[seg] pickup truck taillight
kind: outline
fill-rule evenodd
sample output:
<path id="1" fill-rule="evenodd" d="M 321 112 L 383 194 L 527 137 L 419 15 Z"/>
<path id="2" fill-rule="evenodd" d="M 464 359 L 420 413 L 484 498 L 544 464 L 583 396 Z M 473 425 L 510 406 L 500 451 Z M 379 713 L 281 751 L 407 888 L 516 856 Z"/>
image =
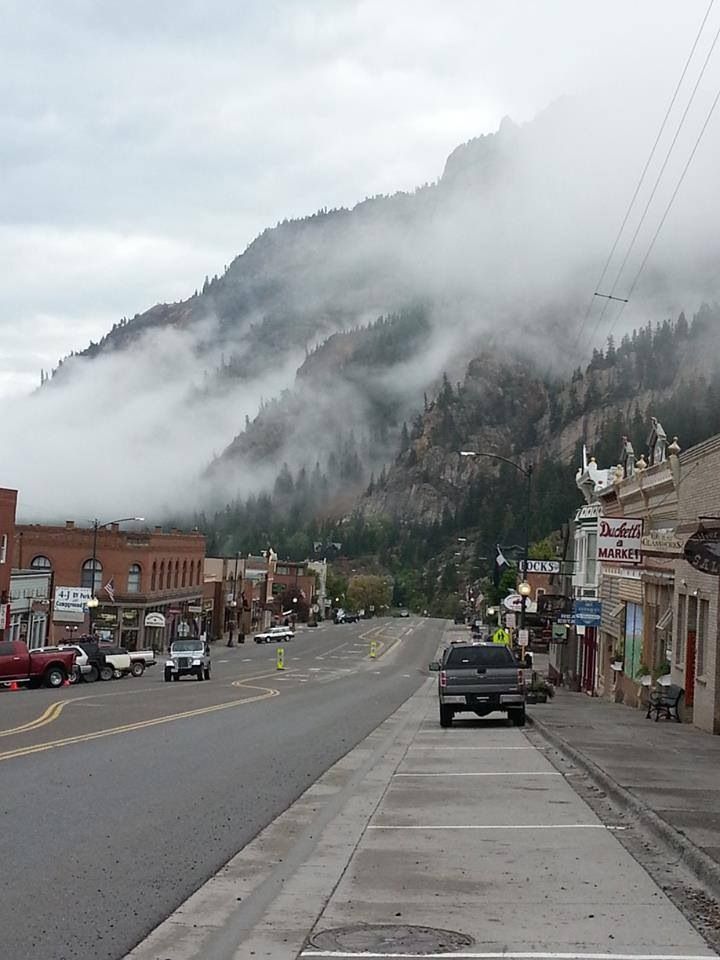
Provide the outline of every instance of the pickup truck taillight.
<path id="1" fill-rule="evenodd" d="M 439 675 L 439 681 L 440 687 L 447 687 L 447 675 L 446 671 L 442 670 Z"/>

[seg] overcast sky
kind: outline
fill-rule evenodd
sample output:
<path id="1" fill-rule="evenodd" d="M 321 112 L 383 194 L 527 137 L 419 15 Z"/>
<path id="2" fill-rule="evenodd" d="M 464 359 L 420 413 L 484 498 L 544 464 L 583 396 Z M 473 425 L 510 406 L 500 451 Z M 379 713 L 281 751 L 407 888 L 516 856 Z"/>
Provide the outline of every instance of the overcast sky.
<path id="1" fill-rule="evenodd" d="M 0 261 L 4 267 L 0 299 L 0 395 L 27 390 L 61 356 L 100 337 L 115 320 L 144 310 L 156 302 L 183 299 L 237 255 L 265 226 L 327 206 L 351 205 L 368 195 L 410 188 L 440 176 L 446 155 L 459 143 L 496 128 L 504 115 L 527 121 L 558 96 L 627 88 L 629 108 L 663 112 L 708 2 L 699 0 L 353 0 L 0 0 Z"/>

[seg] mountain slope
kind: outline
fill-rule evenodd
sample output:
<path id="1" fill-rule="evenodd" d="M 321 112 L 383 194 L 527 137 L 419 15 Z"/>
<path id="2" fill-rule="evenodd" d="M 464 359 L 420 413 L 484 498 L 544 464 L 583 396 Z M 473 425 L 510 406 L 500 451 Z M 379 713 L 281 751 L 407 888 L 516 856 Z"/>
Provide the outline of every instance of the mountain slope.
<path id="1" fill-rule="evenodd" d="M 338 447 L 355 442 L 363 482 L 392 458 L 404 421 L 423 409 L 423 393 L 434 395 L 445 371 L 452 384 L 463 380 L 471 357 L 533 360 L 539 393 L 523 401 L 552 404 L 551 384 L 585 359 L 592 328 L 577 330 L 595 277 L 625 202 L 624 191 L 646 149 L 646 117 L 618 118 L 593 113 L 582 104 L 563 101 L 521 127 L 504 120 L 498 132 L 477 138 L 453 150 L 438 181 L 412 192 L 365 200 L 350 210 L 327 210 L 265 230 L 223 272 L 183 303 L 163 304 L 115 326 L 101 342 L 64 362 L 46 387 L 13 415 L 13 478 L 38 503 L 47 498 L 31 465 L 38 445 L 62 469 L 66 482 L 56 501 L 62 514 L 96 503 L 97 512 L 162 512 L 213 506 L 272 488 L 284 462 L 292 472 L 327 465 Z M 699 225 L 712 222 L 714 200 L 686 179 L 676 219 L 669 222 L 626 316 L 661 316 L 708 281 L 707 265 L 717 254 L 717 237 L 704 235 Z M 93 424 L 92 478 L 63 439 L 63 427 L 79 411 Z M 400 354 L 386 353 L 379 331 L 372 329 L 378 318 L 401 318 L 404 341 Z M 118 469 L 117 449 L 130 451 L 127 469 Z M 441 496 L 432 509 L 437 513 L 448 498 Z M 630 119 L 622 137 L 617 126 Z"/>

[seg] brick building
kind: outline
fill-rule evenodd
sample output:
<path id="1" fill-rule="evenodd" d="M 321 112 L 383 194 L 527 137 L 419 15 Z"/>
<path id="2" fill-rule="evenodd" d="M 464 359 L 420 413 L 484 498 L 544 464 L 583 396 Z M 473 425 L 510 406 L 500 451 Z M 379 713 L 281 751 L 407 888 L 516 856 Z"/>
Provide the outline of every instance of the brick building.
<path id="1" fill-rule="evenodd" d="M 208 625 L 209 639 L 216 640 L 228 639 L 231 629 L 234 637 L 249 630 L 250 599 L 245 596 L 242 575 L 242 562 L 236 558 L 206 558 L 204 591 L 205 603 L 211 613 Z"/>
<path id="2" fill-rule="evenodd" d="M 18 566 L 34 570 L 51 571 L 53 579 L 53 601 L 49 642 L 58 643 L 67 638 L 66 625 L 77 625 L 81 633 L 92 627 L 101 635 L 133 650 L 149 645 L 161 650 L 173 638 L 180 621 L 188 622 L 195 633 L 204 631 L 203 602 L 205 539 L 201 533 L 165 532 L 160 528 L 130 531 L 121 529 L 118 523 L 98 528 L 95 546 L 95 568 L 93 572 L 94 529 L 77 527 L 71 520 L 63 526 L 17 525 L 15 535 L 15 558 Z M 58 590 L 83 587 L 100 601 L 91 613 L 58 609 Z"/>
<path id="3" fill-rule="evenodd" d="M 0 640 L 3 639 L 5 628 L 9 626 L 10 616 L 9 597 L 11 573 L 13 561 L 13 554 L 17 497 L 17 491 L 0 487 Z"/>

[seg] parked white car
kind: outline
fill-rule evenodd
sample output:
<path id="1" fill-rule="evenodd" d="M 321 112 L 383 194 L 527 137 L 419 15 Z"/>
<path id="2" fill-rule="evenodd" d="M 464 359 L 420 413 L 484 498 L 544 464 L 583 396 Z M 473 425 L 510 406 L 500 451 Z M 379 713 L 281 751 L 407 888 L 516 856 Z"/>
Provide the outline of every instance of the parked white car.
<path id="1" fill-rule="evenodd" d="M 256 634 L 254 638 L 256 643 L 286 642 L 294 639 L 295 633 L 290 627 L 280 626 L 276 626 L 267 631 Z"/>

